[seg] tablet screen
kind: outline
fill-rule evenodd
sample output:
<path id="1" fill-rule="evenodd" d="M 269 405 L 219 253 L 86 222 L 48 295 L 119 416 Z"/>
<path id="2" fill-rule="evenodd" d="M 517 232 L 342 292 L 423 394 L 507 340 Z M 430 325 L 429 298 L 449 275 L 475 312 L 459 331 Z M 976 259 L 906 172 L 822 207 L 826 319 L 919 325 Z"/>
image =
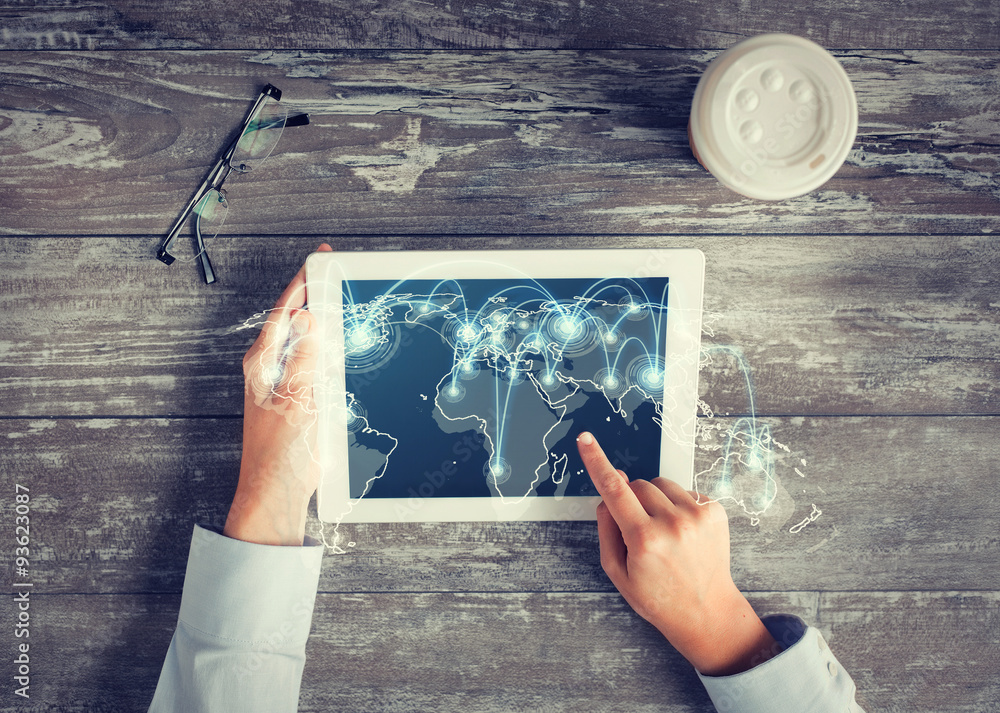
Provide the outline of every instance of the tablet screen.
<path id="1" fill-rule="evenodd" d="M 665 381 L 668 277 L 609 279 L 597 278 L 413 280 L 352 279 L 342 282 L 342 294 L 347 417 L 349 494 L 352 499 L 527 497 L 597 495 L 576 452 L 575 438 L 583 429 L 595 433 L 613 463 L 633 477 L 652 478 L 659 474 L 662 413 Z"/>

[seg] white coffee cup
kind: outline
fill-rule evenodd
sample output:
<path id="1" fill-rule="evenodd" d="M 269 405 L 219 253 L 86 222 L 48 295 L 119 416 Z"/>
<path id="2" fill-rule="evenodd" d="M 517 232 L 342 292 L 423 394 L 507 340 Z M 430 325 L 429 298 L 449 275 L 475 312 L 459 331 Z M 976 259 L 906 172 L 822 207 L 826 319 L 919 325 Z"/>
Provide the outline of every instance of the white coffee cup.
<path id="1" fill-rule="evenodd" d="M 695 90 L 688 131 L 691 148 L 699 162 L 727 187 L 750 198 L 773 200 L 791 198 L 813 191 L 832 177 L 843 163 L 855 140 L 858 120 L 856 97 L 845 70 L 829 52 L 810 40 L 787 34 L 765 34 L 745 40 L 723 52 L 708 65 Z"/>

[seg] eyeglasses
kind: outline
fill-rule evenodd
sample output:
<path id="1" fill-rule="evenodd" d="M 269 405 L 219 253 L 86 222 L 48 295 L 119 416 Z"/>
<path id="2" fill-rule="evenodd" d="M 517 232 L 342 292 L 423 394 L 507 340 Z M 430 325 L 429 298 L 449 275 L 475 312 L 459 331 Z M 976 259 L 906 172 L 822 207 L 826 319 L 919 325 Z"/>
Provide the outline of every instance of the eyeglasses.
<path id="1" fill-rule="evenodd" d="M 285 127 L 301 126 L 310 123 L 307 113 L 288 116 L 286 108 L 280 104 L 281 91 L 269 83 L 261 92 L 245 118 L 240 135 L 230 145 L 209 173 L 158 249 L 156 257 L 169 266 L 176 260 L 199 262 L 206 283 L 214 283 L 216 276 L 206 250 L 205 242 L 217 234 L 228 213 L 227 193 L 222 187 L 231 172 L 246 173 L 255 170 L 272 151 Z M 181 228 L 194 213 L 194 235 L 190 243 L 177 240 Z"/>

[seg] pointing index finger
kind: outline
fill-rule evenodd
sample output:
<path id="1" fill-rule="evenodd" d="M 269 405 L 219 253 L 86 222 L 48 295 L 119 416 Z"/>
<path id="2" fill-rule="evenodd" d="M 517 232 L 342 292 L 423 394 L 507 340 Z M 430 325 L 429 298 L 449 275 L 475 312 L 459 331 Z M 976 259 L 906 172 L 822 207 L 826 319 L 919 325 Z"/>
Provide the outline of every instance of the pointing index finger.
<path id="1" fill-rule="evenodd" d="M 592 434 L 584 431 L 577 439 L 578 447 L 582 460 L 594 484 L 611 514 L 618 525 L 627 541 L 637 528 L 644 526 L 651 519 L 628 483 L 610 462 Z"/>

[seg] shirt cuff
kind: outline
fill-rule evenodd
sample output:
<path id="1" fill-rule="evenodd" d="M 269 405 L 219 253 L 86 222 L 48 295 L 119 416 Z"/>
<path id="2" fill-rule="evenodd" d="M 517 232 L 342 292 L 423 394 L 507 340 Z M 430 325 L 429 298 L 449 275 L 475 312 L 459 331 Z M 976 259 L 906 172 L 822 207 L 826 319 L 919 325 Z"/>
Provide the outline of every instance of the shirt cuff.
<path id="1" fill-rule="evenodd" d="M 233 539 L 196 524 L 192 538 L 178 621 L 209 635 L 235 641 L 270 645 L 282 648 L 304 645 L 310 629 L 324 547 L 309 537 L 303 547 L 262 545 Z"/>
<path id="2" fill-rule="evenodd" d="M 818 630 L 805 624 L 800 618 L 789 615 L 772 615 L 761 619 L 775 640 L 783 649 L 779 654 L 747 671 L 729 676 L 707 676 L 697 673 L 719 713 L 756 713 L 784 710 L 800 713 L 822 713 L 860 710 L 855 707 L 855 684 L 836 659 Z"/>

